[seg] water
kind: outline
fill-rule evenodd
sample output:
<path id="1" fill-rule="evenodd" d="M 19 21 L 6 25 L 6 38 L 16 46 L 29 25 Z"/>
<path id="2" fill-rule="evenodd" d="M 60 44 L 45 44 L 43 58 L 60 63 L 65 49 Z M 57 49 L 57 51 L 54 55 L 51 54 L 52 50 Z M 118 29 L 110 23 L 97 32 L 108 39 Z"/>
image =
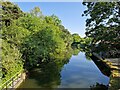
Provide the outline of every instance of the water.
<path id="1" fill-rule="evenodd" d="M 42 67 L 33 70 L 33 71 L 30 72 L 30 76 L 21 84 L 20 88 L 87 88 L 104 87 L 108 85 L 109 81 L 109 77 L 108 77 L 101 72 L 98 68 L 93 61 L 86 58 L 85 53 L 81 52 L 77 55 L 72 55 L 71 58 L 67 61 L 63 60 L 59 60 L 54 62 L 50 62 L 43 65 L 40 66 Z"/>

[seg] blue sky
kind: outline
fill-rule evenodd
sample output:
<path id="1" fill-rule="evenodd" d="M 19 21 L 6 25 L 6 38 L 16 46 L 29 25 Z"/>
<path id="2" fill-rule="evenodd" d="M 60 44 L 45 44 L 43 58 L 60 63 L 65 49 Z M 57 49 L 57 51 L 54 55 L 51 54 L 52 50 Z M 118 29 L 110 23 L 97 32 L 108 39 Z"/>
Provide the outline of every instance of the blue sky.
<path id="1" fill-rule="evenodd" d="M 82 5 L 82 2 L 17 2 L 15 3 L 19 5 L 18 6 L 25 12 L 28 12 L 36 6 L 40 7 L 41 10 L 44 15 L 50 15 L 54 14 L 59 17 L 60 20 L 62 20 L 62 24 L 73 34 L 73 33 L 77 33 L 82 37 L 86 36 L 85 35 L 84 32 L 85 34 L 85 21 L 87 17 L 83 17 L 81 16 L 84 10 L 85 10 L 85 6 Z"/>

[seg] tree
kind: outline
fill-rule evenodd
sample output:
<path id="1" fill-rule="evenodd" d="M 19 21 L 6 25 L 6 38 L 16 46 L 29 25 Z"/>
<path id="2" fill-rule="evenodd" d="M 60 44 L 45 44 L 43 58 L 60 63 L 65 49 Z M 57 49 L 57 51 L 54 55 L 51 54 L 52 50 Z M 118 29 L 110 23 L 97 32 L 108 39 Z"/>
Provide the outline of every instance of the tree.
<path id="1" fill-rule="evenodd" d="M 3 83 L 10 78 L 20 70 L 24 68 L 27 69 L 33 68 L 34 67 L 42 65 L 40 64 L 45 62 L 47 62 L 45 63 L 52 62 L 56 65 L 55 68 L 59 68 L 64 65 L 63 64 L 68 62 L 68 59 L 72 56 L 70 47 L 72 42 L 72 36 L 68 30 L 64 28 L 65 27 L 61 24 L 61 20 L 58 17 L 54 15 L 50 16 L 43 16 L 41 11 L 39 7 L 35 7 L 30 13 L 26 13 L 22 12 L 18 6 L 10 2 L 2 2 L 2 7 L 1 11 L 3 12 L 2 15 L 2 30 L 0 31 L 1 37 L 0 41 L 2 41 L 2 47 L 1 45 L 2 51 L 1 55 L 2 57 L 2 69 L 0 72 L 2 72 L 3 75 L 2 76 Z M 60 60 L 58 63 L 57 60 Z M 50 75 L 54 75 L 54 72 L 53 74 Z M 70 52 L 68 51 L 69 49 L 70 51 Z"/>
<path id="2" fill-rule="evenodd" d="M 76 42 L 80 42 L 81 38 L 79 35 L 80 34 L 74 33 L 76 34 L 72 34 L 73 40 L 73 42 L 78 43 Z"/>
<path id="3" fill-rule="evenodd" d="M 7 26 L 7 27 L 3 25 L 2 29 L 0 33 L 1 34 L 3 35 L 1 36 L 2 38 L 3 39 L 8 42 L 8 43 L 13 44 L 18 48 L 20 49 L 21 45 L 25 39 L 30 33 L 30 32 L 22 27 L 16 25 L 15 21 L 14 23 L 13 23 L 9 26 Z"/>
<path id="4" fill-rule="evenodd" d="M 43 16 L 41 11 L 39 7 L 34 7 L 30 12 L 31 15 L 38 17 Z"/>
<path id="5" fill-rule="evenodd" d="M 55 25 L 59 26 L 61 24 L 61 20 L 55 15 L 54 14 L 51 16 L 54 22 L 54 26 Z"/>
<path id="6" fill-rule="evenodd" d="M 22 16 L 24 15 L 24 14 L 18 6 L 8 1 L 4 1 L 6 2 L 0 2 L 2 6 L 2 10 L 1 8 L 0 10 L 2 13 L 2 23 L 5 23 L 6 26 L 9 26 L 13 20 L 17 19 Z"/>
<path id="7" fill-rule="evenodd" d="M 92 39 L 92 43 L 93 45 L 97 44 L 102 48 L 106 49 L 107 50 L 111 49 L 118 50 L 120 49 L 120 29 L 119 31 L 120 25 L 120 18 L 119 20 L 120 14 L 119 15 L 120 9 L 120 2 L 83 2 L 83 6 L 84 4 L 87 8 L 87 10 L 85 10 L 83 16 L 89 16 L 87 15 L 91 16 L 86 20 L 86 35 L 87 37 L 91 37 Z"/>
<path id="8" fill-rule="evenodd" d="M 59 29 L 62 31 L 61 36 L 61 37 L 64 41 L 65 43 L 67 48 L 69 48 L 70 47 L 71 49 L 71 45 L 73 42 L 73 38 L 71 34 L 68 30 L 69 29 L 66 29 L 63 25 L 59 25 Z"/>
<path id="9" fill-rule="evenodd" d="M 2 31 L 1 29 L 0 34 L 2 34 L 1 38 L 3 39 L 0 39 L 2 42 L 2 47 L 1 45 L 2 51 L 2 75 L 3 73 L 2 78 L 3 82 L 1 83 L 3 83 L 7 80 L 11 78 L 11 77 L 22 69 L 23 69 L 23 63 L 24 59 L 23 61 L 21 50 L 22 50 L 21 45 L 22 47 L 23 42 L 25 39 L 25 37 L 29 35 L 29 31 L 23 28 L 24 27 L 20 27 L 16 26 L 16 23 L 14 22 L 9 26 L 7 26 L 3 24 L 2 27 Z"/>
<path id="10" fill-rule="evenodd" d="M 2 62 L 3 68 L 2 66 L 3 78 L 5 78 L 7 81 L 6 77 L 11 76 L 17 72 L 22 68 L 30 68 L 38 66 L 42 63 L 47 61 L 56 60 L 61 60 L 61 62 L 63 62 L 62 60 L 66 58 L 70 58 L 68 57 L 72 55 L 69 53 L 66 54 L 66 52 L 71 49 L 70 48 L 72 41 L 72 36 L 68 30 L 64 28 L 65 27 L 61 24 L 61 20 L 58 17 L 54 15 L 50 16 L 45 16 L 41 17 L 41 12 L 39 7 L 35 7 L 30 13 L 23 13 L 17 5 L 12 4 L 14 3 L 8 2 L 3 2 L 2 4 L 3 18 L 3 22 L 6 22 L 2 24 L 2 29 L 0 32 L 1 35 L 2 33 L 1 40 L 3 41 L 2 46 L 2 52 L 3 64 Z M 8 24 L 6 20 L 9 20 L 10 22 L 8 26 Z M 21 15 L 24 14 L 23 16 Z"/>
<path id="11" fill-rule="evenodd" d="M 41 62 L 42 62 L 55 59 L 62 59 L 64 58 L 64 54 L 62 53 L 65 53 L 68 45 L 68 43 L 72 43 L 70 42 L 68 42 L 71 35 L 66 29 L 64 33 L 59 26 L 60 25 L 55 25 L 55 19 L 50 16 L 46 16 L 45 19 L 42 20 L 40 17 L 32 16 L 29 14 L 25 15 L 27 16 L 22 17 L 17 20 L 16 19 L 16 24 L 19 28 L 20 27 L 24 28 L 24 30 L 28 31 L 29 35 L 30 36 L 26 36 L 26 38 L 22 44 L 22 47 L 23 59 L 25 59 L 25 61 L 26 65 L 35 66 Z M 63 35 L 64 37 L 61 36 Z M 68 35 L 69 37 L 67 37 Z M 65 39 L 66 38 L 68 39 Z"/>
<path id="12" fill-rule="evenodd" d="M 23 61 L 21 57 L 22 55 L 18 49 L 14 44 L 11 44 L 4 40 L 3 39 L 0 39 L 1 40 L 2 40 L 2 48 L 1 46 L 2 50 L 2 56 L 1 54 L 2 60 L 2 81 L 3 79 L 2 83 L 3 83 L 7 80 L 11 78 L 11 77 L 22 69 L 23 69 L 23 65 L 22 61 Z"/>

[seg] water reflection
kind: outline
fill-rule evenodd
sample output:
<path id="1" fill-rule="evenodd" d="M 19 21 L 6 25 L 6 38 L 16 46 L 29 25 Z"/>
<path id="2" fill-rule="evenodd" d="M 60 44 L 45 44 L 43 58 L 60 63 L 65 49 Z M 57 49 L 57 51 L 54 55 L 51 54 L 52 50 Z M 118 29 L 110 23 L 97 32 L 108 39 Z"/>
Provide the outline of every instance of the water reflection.
<path id="1" fill-rule="evenodd" d="M 101 84 L 97 83 L 94 85 L 90 86 L 91 90 L 108 90 L 108 86 Z"/>
<path id="2" fill-rule="evenodd" d="M 92 55 L 91 58 L 98 68 L 100 69 L 101 73 L 102 73 L 107 76 L 109 77 L 111 73 L 111 71 L 109 67 L 102 61 L 97 59 L 96 57 Z"/>
<path id="3" fill-rule="evenodd" d="M 101 72 L 97 67 L 92 60 L 88 60 L 86 57 L 85 53 L 81 52 L 78 53 L 78 52 L 79 51 L 75 50 L 72 56 L 72 52 L 70 52 L 67 54 L 65 54 L 65 58 L 61 60 L 55 60 L 48 62 L 46 62 L 42 63 L 40 67 L 30 71 L 30 75 L 29 76 L 25 81 L 20 87 L 21 88 L 49 88 L 49 90 L 52 89 L 54 90 L 56 88 L 91 88 L 95 87 L 96 83 L 99 83 L 99 85 L 104 85 L 104 86 L 108 85 L 109 81 L 109 77 L 107 77 L 101 73 Z M 76 51 L 77 51 L 77 53 L 75 53 Z"/>
<path id="4" fill-rule="evenodd" d="M 60 68 L 57 66 L 55 62 L 51 62 L 47 63 L 43 63 L 45 64 L 40 67 L 42 68 L 35 69 L 30 72 L 31 74 L 30 73 L 30 78 L 28 79 L 34 79 L 36 82 L 38 86 L 42 87 L 46 87 L 51 88 L 55 87 L 60 84 L 60 76 L 61 78 L 59 71 L 60 73 Z"/>
<path id="5" fill-rule="evenodd" d="M 76 48 L 73 47 L 73 55 L 77 56 L 79 54 L 80 50 Z"/>
<path id="6" fill-rule="evenodd" d="M 61 83 L 62 84 L 58 87 L 67 88 L 90 88 L 91 85 L 95 85 L 96 83 L 97 82 L 101 84 L 106 85 L 109 83 L 109 78 L 102 74 L 101 72 L 94 63 L 93 61 L 90 61 L 85 58 L 85 54 L 81 52 L 77 55 L 79 56 L 72 56 L 69 63 L 66 65 L 64 67 L 61 73 L 62 78 Z"/>
<path id="7" fill-rule="evenodd" d="M 55 90 L 51 88 L 57 88 L 58 86 L 59 84 L 60 86 L 61 80 L 61 75 L 60 73 L 64 65 L 68 63 L 70 58 L 71 58 L 72 54 L 72 53 L 69 49 L 69 53 L 65 53 L 64 55 L 64 59 L 63 56 L 61 60 L 61 58 L 58 60 L 52 60 L 48 62 L 46 62 L 40 63 L 42 64 L 38 67 L 40 68 L 34 68 L 34 69 L 30 71 L 29 77 L 26 79 L 24 83 L 22 83 L 22 84 L 19 88 L 18 90 L 21 88 L 48 88 L 50 90 L 50 89 Z"/>

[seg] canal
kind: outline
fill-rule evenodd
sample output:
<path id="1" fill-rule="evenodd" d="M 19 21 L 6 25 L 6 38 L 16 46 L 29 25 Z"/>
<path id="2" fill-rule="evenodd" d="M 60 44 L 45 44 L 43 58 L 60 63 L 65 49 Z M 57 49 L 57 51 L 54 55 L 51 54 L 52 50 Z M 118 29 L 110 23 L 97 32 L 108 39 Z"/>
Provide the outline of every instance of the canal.
<path id="1" fill-rule="evenodd" d="M 52 62 L 42 64 L 40 68 L 36 68 L 30 71 L 30 74 L 26 79 L 20 86 L 19 88 L 90 88 L 95 88 L 99 87 L 100 88 L 104 88 L 106 89 L 109 83 L 109 77 L 102 73 L 96 65 L 91 59 L 87 58 L 86 57 L 84 52 L 80 52 L 76 55 L 70 55 L 72 56 L 68 59 L 70 60 L 57 60 L 53 62 L 51 61 Z"/>

